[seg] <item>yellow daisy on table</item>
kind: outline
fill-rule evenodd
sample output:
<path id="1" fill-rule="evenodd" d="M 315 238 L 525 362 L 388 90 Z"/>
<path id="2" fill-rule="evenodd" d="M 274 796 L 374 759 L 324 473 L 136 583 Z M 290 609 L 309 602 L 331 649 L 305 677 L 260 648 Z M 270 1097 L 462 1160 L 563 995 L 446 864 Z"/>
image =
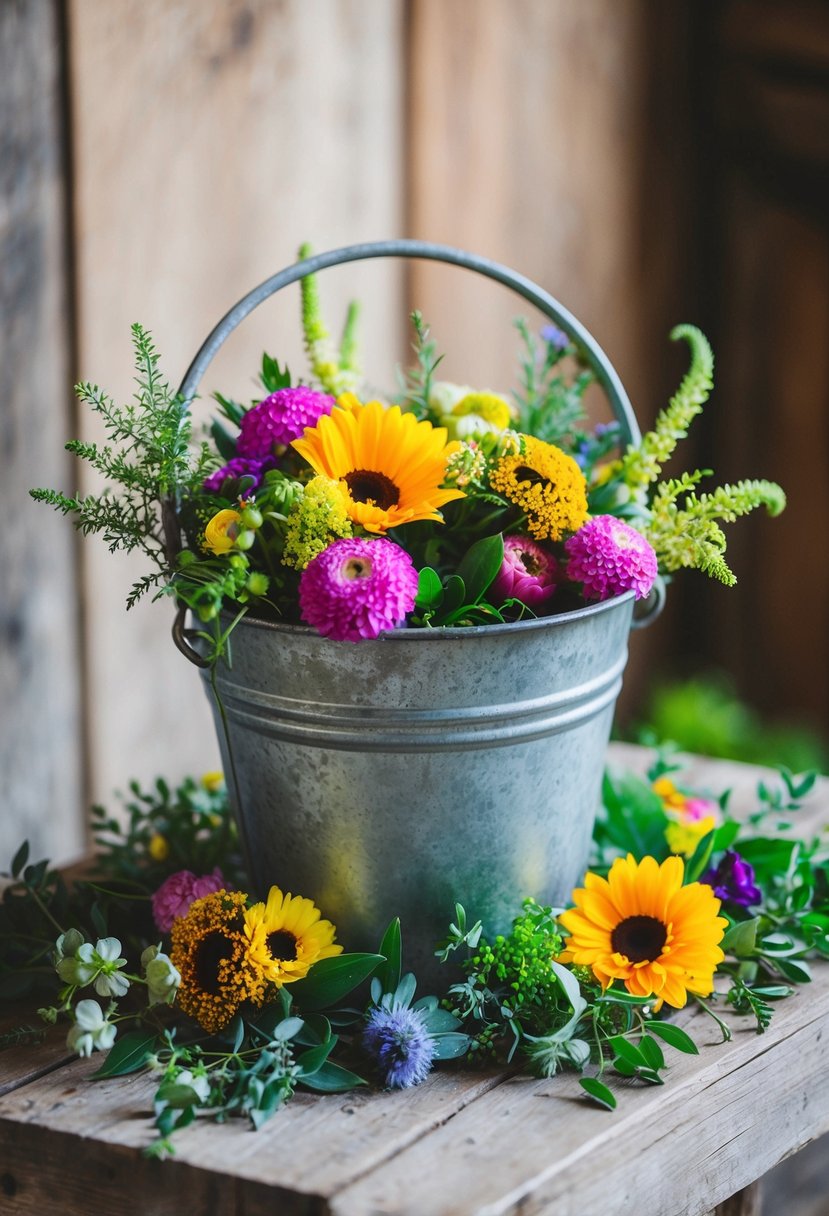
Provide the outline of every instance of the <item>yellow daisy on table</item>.
<path id="1" fill-rule="evenodd" d="M 577 531 L 587 518 L 586 480 L 576 461 L 557 447 L 531 436 L 521 435 L 523 450 L 520 454 L 503 456 L 490 473 L 490 486 L 526 513 L 528 529 L 536 539 L 560 540 L 566 533 Z"/>
<path id="2" fill-rule="evenodd" d="M 334 943 L 335 929 L 332 923 L 321 918 L 321 913 L 310 899 L 283 893 L 278 887 L 272 886 L 266 902 L 261 902 L 247 909 L 244 916 L 244 932 L 248 940 L 248 956 L 269 982 L 278 986 L 303 978 L 313 963 L 321 959 L 339 955 L 343 949 L 342 945 Z"/>
<path id="3" fill-rule="evenodd" d="M 558 918 L 569 936 L 559 961 L 589 966 L 604 989 L 617 979 L 635 996 L 654 996 L 656 1010 L 665 1002 L 675 1008 L 683 1008 L 689 991 L 705 997 L 712 992 L 714 971 L 725 956 L 719 945 L 729 921 L 718 915 L 720 903 L 709 886 L 696 882 L 683 886 L 684 862 L 674 855 L 660 864 L 650 855 L 638 862 L 630 855 L 615 860 L 606 879 L 588 872 L 584 887 L 573 891 L 575 907 Z"/>
<path id="4" fill-rule="evenodd" d="M 447 443 L 447 432 L 400 410 L 397 406 L 386 407 L 379 401 L 360 402 L 352 393 L 338 398 L 338 406 L 305 431 L 292 445 L 317 473 L 339 482 L 346 491 L 348 517 L 370 532 L 379 533 L 408 522 L 429 519 L 441 521 L 440 507 L 465 495 L 459 489 L 441 489 L 446 473 L 446 462 L 455 445 Z"/>

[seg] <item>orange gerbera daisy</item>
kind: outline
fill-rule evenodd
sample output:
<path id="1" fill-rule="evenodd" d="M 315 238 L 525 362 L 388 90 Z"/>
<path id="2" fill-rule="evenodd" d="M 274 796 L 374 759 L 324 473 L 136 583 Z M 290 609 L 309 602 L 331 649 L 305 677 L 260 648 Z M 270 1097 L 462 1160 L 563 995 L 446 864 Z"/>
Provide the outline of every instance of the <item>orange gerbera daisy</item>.
<path id="1" fill-rule="evenodd" d="M 684 863 L 680 857 L 672 856 L 660 864 L 650 855 L 638 863 L 631 854 L 615 860 L 606 879 L 588 872 L 584 887 L 572 892 L 576 907 L 561 915 L 560 922 L 570 935 L 559 961 L 589 966 L 604 989 L 615 980 L 622 981 L 631 995 L 655 997 L 656 1010 L 665 1002 L 678 1009 L 685 1005 L 688 991 L 703 996 L 711 994 L 715 969 L 725 956 L 718 945 L 729 922 L 718 915 L 720 903 L 709 886 L 696 882 L 683 886 Z"/>
<path id="2" fill-rule="evenodd" d="M 293 446 L 318 473 L 339 482 L 346 492 L 349 518 L 374 534 L 416 520 L 441 520 L 440 507 L 465 495 L 458 489 L 441 489 L 446 471 L 446 461 L 456 445 L 447 445 L 447 432 L 400 410 L 397 406 L 386 407 L 379 401 L 360 402 L 350 393 L 339 399 L 337 408 L 293 442 Z"/>

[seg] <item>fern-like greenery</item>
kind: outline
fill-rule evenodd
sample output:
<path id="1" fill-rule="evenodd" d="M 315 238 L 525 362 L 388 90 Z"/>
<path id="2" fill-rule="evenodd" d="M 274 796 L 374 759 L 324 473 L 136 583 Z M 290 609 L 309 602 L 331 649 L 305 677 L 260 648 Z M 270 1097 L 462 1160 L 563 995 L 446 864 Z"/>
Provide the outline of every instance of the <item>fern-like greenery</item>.
<path id="1" fill-rule="evenodd" d="M 180 546 L 177 506 L 181 493 L 199 486 L 215 461 L 205 443 L 195 453 L 190 446 L 191 425 L 188 411 L 182 400 L 174 395 L 160 371 L 157 352 L 150 335 L 137 323 L 132 327 L 137 389 L 132 403 L 119 407 L 100 387 L 87 381 L 76 386 L 78 397 L 103 419 L 108 441 L 103 445 L 73 440 L 65 447 L 86 462 L 108 483 L 102 491 L 82 497 L 48 489 L 31 489 L 30 496 L 74 517 L 75 526 L 84 534 L 99 533 L 111 552 L 142 550 L 156 569 L 135 582 L 126 601 L 128 608 L 152 588 L 170 578 Z"/>
<path id="2" fill-rule="evenodd" d="M 671 339 L 686 339 L 691 349 L 691 366 L 667 408 L 658 415 L 653 431 L 646 434 L 638 446 L 629 448 L 621 460 L 620 477 L 634 500 L 644 507 L 636 522 L 654 548 L 662 573 L 670 573 L 684 567 L 696 568 L 730 587 L 737 580 L 724 558 L 726 538 L 719 523 L 732 521 L 761 505 L 773 516 L 784 509 L 787 498 L 778 484 L 764 480 L 747 480 L 721 486 L 710 493 L 697 493 L 696 486 L 709 471 L 698 470 L 660 483 L 659 474 L 681 438 L 685 436 L 694 417 L 700 413 L 713 385 L 713 354 L 705 336 L 693 325 L 679 325 L 671 333 Z"/>

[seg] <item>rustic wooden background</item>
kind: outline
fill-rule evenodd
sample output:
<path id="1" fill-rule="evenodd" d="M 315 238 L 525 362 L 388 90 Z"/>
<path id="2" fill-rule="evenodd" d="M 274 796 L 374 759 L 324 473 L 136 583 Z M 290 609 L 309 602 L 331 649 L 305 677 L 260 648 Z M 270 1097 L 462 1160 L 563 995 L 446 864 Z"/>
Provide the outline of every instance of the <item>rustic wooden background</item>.
<path id="1" fill-rule="evenodd" d="M 672 0 L 268 0 L 4 0 L 0 7 L 0 245 L 0 490 L 4 509 L 0 540 L 0 775 L 5 813 L 0 820 L 0 862 L 25 834 L 35 850 L 65 859 L 84 847 L 81 807 L 135 777 L 203 771 L 217 762 L 208 712 L 197 675 L 172 648 L 168 604 L 122 608 L 134 570 L 27 498 L 27 487 L 44 483 L 74 489 L 79 474 L 61 448 L 66 437 L 91 430 L 71 399 L 71 381 L 91 377 L 120 397 L 131 393 L 129 324 L 138 319 L 152 330 L 174 382 L 215 320 L 248 288 L 293 259 L 302 239 L 321 250 L 356 240 L 408 235 L 458 244 L 513 265 L 551 289 L 588 325 L 614 360 L 646 426 L 679 380 L 686 358 L 666 340 L 677 320 L 698 322 L 711 335 L 718 358 L 718 391 L 685 456 L 729 477 L 777 477 L 789 491 L 790 507 L 780 520 L 753 519 L 732 527 L 730 544 L 740 583 L 730 593 L 687 575 L 678 583 L 664 618 L 634 641 L 622 712 L 632 713 L 654 671 L 721 663 L 743 693 L 769 713 L 795 715 L 825 729 L 829 718 L 829 499 L 827 492 L 829 249 L 826 218 L 829 147 L 829 7 L 820 0 Z M 322 287 L 333 317 L 353 290 L 364 298 L 368 376 L 387 385 L 406 349 L 405 314 L 415 304 L 425 312 L 457 378 L 508 389 L 517 351 L 508 326 L 519 307 L 500 289 L 444 267 L 376 264 L 327 274 Z M 264 306 L 234 337 L 209 374 L 207 388 L 247 394 L 263 346 L 300 365 L 296 296 Z"/>

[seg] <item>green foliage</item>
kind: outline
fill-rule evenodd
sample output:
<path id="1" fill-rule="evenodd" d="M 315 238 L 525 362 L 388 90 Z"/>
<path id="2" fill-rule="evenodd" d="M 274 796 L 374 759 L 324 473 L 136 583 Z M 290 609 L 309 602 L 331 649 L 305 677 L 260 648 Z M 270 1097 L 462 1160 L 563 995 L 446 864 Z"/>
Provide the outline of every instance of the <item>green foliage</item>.
<path id="1" fill-rule="evenodd" d="M 517 427 L 520 431 L 561 447 L 571 455 L 589 438 L 580 426 L 585 421 L 584 396 L 594 377 L 589 368 L 577 362 L 576 374 L 566 374 L 567 360 L 579 356 L 572 342 L 538 339 L 522 317 L 514 322 L 521 338 L 519 390 L 514 394 L 519 414 Z M 614 434 L 611 438 L 611 447 L 618 436 Z"/>
<path id="2" fill-rule="evenodd" d="M 106 445 L 71 441 L 66 448 L 85 461 L 108 483 L 102 491 L 79 498 L 48 489 L 31 490 L 32 497 L 74 517 L 75 526 L 84 534 L 99 533 L 111 552 L 141 550 L 157 569 L 135 583 L 126 602 L 129 608 L 151 588 L 167 581 L 179 542 L 176 506 L 178 492 L 199 485 L 215 462 L 205 444 L 194 455 L 190 447 L 190 417 L 184 401 L 172 394 L 158 367 L 158 356 L 150 335 L 138 324 L 132 326 L 137 388 L 133 403 L 120 407 L 97 386 L 88 382 L 77 385 L 78 396 L 102 419 L 107 435 Z"/>
<path id="3" fill-rule="evenodd" d="M 664 465 L 672 455 L 678 441 L 686 436 L 691 422 L 701 411 L 713 387 L 713 353 L 707 340 L 698 328 L 688 324 L 675 327 L 670 334 L 672 340 L 686 339 L 691 351 L 691 364 L 676 393 L 665 410 L 661 411 L 656 420 L 654 429 L 643 437 L 640 444 L 630 447 L 622 458 L 621 467 L 622 480 L 635 491 L 641 491 L 656 481 Z"/>
<path id="4" fill-rule="evenodd" d="M 668 741 L 685 752 L 760 764 L 785 765 L 796 773 L 815 768 L 829 773 L 829 752 L 817 735 L 803 727 L 769 723 L 738 696 L 732 684 L 724 674 L 714 672 L 687 680 L 658 683 L 652 688 L 643 721 L 630 731 L 630 740 L 652 747 L 659 741 Z"/>
<path id="5" fill-rule="evenodd" d="M 430 330 L 419 311 L 415 310 L 411 315 L 411 321 L 416 334 L 412 349 L 415 355 L 415 365 L 404 373 L 403 394 L 403 404 L 419 418 L 436 422 L 440 420 L 431 405 L 432 387 L 434 380 L 434 373 L 445 356 L 437 354 L 437 346 L 430 334 Z"/>
<path id="6" fill-rule="evenodd" d="M 301 315 L 304 341 L 311 371 L 318 381 L 322 390 L 336 397 L 345 392 L 353 392 L 358 385 L 360 376 L 356 336 L 359 308 L 355 301 L 349 307 L 339 350 L 335 349 L 323 316 L 317 279 L 313 274 L 304 277 L 301 281 L 302 310 Z M 299 248 L 298 255 L 301 261 L 312 255 L 311 247 L 306 243 Z"/>

